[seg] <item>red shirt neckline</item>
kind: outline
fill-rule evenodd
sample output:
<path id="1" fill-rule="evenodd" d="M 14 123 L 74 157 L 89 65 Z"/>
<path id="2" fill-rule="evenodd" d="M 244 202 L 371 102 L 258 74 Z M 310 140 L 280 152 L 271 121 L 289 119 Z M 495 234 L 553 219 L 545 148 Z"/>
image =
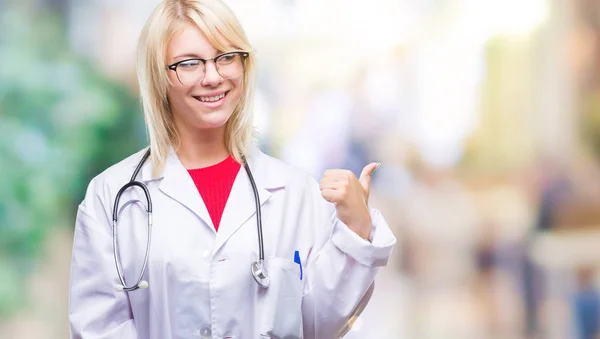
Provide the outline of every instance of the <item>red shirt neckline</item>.
<path id="1" fill-rule="evenodd" d="M 218 163 L 207 167 L 191 169 L 187 170 L 193 181 L 200 195 L 204 202 L 214 226 L 217 231 L 220 223 L 223 212 L 231 191 L 234 182 L 241 167 L 241 164 L 237 162 L 233 156 L 229 157 Z"/>

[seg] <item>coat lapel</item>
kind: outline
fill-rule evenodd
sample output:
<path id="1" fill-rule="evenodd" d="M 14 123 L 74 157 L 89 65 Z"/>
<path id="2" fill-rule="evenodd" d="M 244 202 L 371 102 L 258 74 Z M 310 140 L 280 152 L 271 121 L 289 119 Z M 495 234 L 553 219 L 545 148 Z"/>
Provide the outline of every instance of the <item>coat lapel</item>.
<path id="1" fill-rule="evenodd" d="M 235 180 L 223 213 L 217 234 L 214 252 L 215 254 L 241 226 L 257 228 L 255 217 L 251 223 L 245 223 L 250 219 L 256 215 L 256 202 L 249 176 L 248 175 L 243 164 Z M 253 177 L 256 183 L 261 209 L 264 204 L 273 194 L 269 190 L 285 186 L 281 171 L 272 172 L 270 161 L 271 159 L 264 155 L 257 149 L 253 149 L 247 160 Z"/>
<path id="2" fill-rule="evenodd" d="M 147 182 L 160 180 L 159 190 L 194 213 L 215 233 L 214 226 L 204 203 L 191 177 L 176 155 L 175 151 L 171 147 L 163 172 L 157 177 L 152 177 L 152 167 L 149 159 L 144 165 L 141 171 L 140 181 Z M 237 230 L 256 214 L 256 206 L 254 194 L 249 177 L 243 165 L 234 181 L 229 197 L 222 215 L 213 253 L 217 252 Z M 256 148 L 252 148 L 247 160 L 256 184 L 259 197 L 259 201 L 261 208 L 272 195 L 271 190 L 284 187 L 286 180 L 284 170 L 277 161 L 266 155 Z M 252 223 L 247 223 L 246 227 L 257 227 L 255 219 Z M 133 167 L 137 164 L 144 152 L 140 152 Z"/>
<path id="3" fill-rule="evenodd" d="M 207 226 L 215 233 L 214 226 L 210 217 L 207 209 L 197 188 L 188 172 L 179 160 L 173 149 L 170 150 L 164 170 L 163 177 L 159 187 L 162 192 L 188 209 L 198 216 L 206 226 Z"/>

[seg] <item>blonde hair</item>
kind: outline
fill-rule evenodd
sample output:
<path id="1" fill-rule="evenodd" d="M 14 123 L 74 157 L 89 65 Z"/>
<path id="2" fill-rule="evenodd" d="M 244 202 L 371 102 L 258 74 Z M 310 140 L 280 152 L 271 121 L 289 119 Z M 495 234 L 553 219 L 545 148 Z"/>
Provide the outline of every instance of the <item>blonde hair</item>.
<path id="1" fill-rule="evenodd" d="M 216 50 L 225 51 L 231 48 L 231 44 L 238 49 L 250 52 L 252 48 L 239 21 L 229 7 L 220 0 L 163 0 L 150 16 L 142 31 L 138 42 L 137 59 L 137 72 L 144 115 L 151 151 L 151 162 L 153 166 L 153 175 L 156 176 L 162 171 L 171 146 L 177 148 L 180 142 L 167 98 L 167 89 L 171 83 L 166 70 L 166 49 L 171 37 L 187 22 L 195 24 Z M 247 154 L 253 134 L 253 118 L 252 105 L 255 83 L 255 63 L 253 53 L 249 53 L 245 63 L 242 85 L 242 96 L 226 125 L 225 141 L 230 153 L 241 163 Z"/>

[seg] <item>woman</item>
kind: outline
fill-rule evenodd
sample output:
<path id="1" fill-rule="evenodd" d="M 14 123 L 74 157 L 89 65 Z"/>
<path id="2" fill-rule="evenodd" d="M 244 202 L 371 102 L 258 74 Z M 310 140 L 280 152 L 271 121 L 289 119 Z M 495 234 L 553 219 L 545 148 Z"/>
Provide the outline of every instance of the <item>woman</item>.
<path id="1" fill-rule="evenodd" d="M 319 185 L 307 175 L 251 147 L 252 95 L 254 84 L 254 55 L 238 20 L 220 0 L 164 0 L 146 23 L 139 41 L 138 74 L 150 144 L 150 161 L 144 162 L 145 149 L 111 167 L 92 180 L 77 215 L 71 273 L 69 316 L 72 338 L 336 338 L 342 334 L 368 300 L 377 268 L 385 264 L 396 241 L 381 215 L 367 206 L 370 176 L 377 164 L 367 164 L 359 180 L 350 171 L 327 170 Z M 152 216 L 148 217 L 144 191 L 134 186 L 117 193 L 132 177 L 146 186 L 152 203 Z M 147 219 L 153 220 L 147 267 L 143 272 L 148 236 Z M 113 227 L 117 228 L 116 255 L 113 254 Z M 115 201 L 118 221 L 113 225 Z M 264 262 L 258 258 L 264 246 Z M 264 237 L 259 237 L 259 219 Z"/>

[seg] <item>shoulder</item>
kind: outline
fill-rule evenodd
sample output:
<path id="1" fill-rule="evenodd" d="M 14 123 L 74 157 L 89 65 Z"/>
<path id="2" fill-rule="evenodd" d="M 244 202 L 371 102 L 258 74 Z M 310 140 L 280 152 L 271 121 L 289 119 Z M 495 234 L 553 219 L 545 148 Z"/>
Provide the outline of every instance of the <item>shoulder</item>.
<path id="1" fill-rule="evenodd" d="M 97 179 L 104 182 L 108 184 L 118 184 L 121 186 L 125 183 L 129 181 L 136 167 L 142 159 L 143 155 L 147 150 L 147 148 L 144 148 L 133 154 L 116 163 L 109 167 L 99 174 L 97 175 Z"/>
<path id="2" fill-rule="evenodd" d="M 124 180 L 126 183 L 130 178 L 137 165 L 142 158 L 144 153 L 147 149 L 147 147 L 133 154 L 114 164 L 107 168 L 91 180 L 93 181 L 97 181 L 109 184 L 117 183 L 122 185 Z"/>
<path id="3" fill-rule="evenodd" d="M 91 179 L 88 185 L 83 203 L 89 204 L 94 200 L 99 200 L 110 201 L 109 197 L 115 194 L 118 189 L 128 182 L 136 166 L 142 158 L 143 154 L 147 149 L 145 148 L 137 152 L 112 165 Z"/>
<path id="4" fill-rule="evenodd" d="M 307 171 L 261 152 L 254 158 L 257 164 L 256 168 L 261 180 L 265 180 L 266 184 L 262 185 L 269 191 L 280 189 L 285 192 L 284 197 L 286 205 L 293 210 L 302 211 L 301 213 L 309 218 L 304 220 L 313 220 L 311 216 L 315 217 L 315 220 L 329 220 L 334 212 L 334 205 L 327 202 L 322 196 L 318 181 Z M 311 222 L 312 227 L 316 227 L 315 232 L 320 232 L 318 229 L 324 225 L 318 222 Z"/>
<path id="5" fill-rule="evenodd" d="M 251 167 L 256 167 L 251 169 L 256 171 L 260 181 L 262 181 L 266 186 L 275 188 L 278 187 L 295 188 L 299 186 L 304 188 L 317 185 L 317 181 L 306 171 L 298 167 L 283 161 L 277 158 L 267 154 L 258 149 L 253 149 L 251 156 L 253 158 L 251 161 Z"/>

